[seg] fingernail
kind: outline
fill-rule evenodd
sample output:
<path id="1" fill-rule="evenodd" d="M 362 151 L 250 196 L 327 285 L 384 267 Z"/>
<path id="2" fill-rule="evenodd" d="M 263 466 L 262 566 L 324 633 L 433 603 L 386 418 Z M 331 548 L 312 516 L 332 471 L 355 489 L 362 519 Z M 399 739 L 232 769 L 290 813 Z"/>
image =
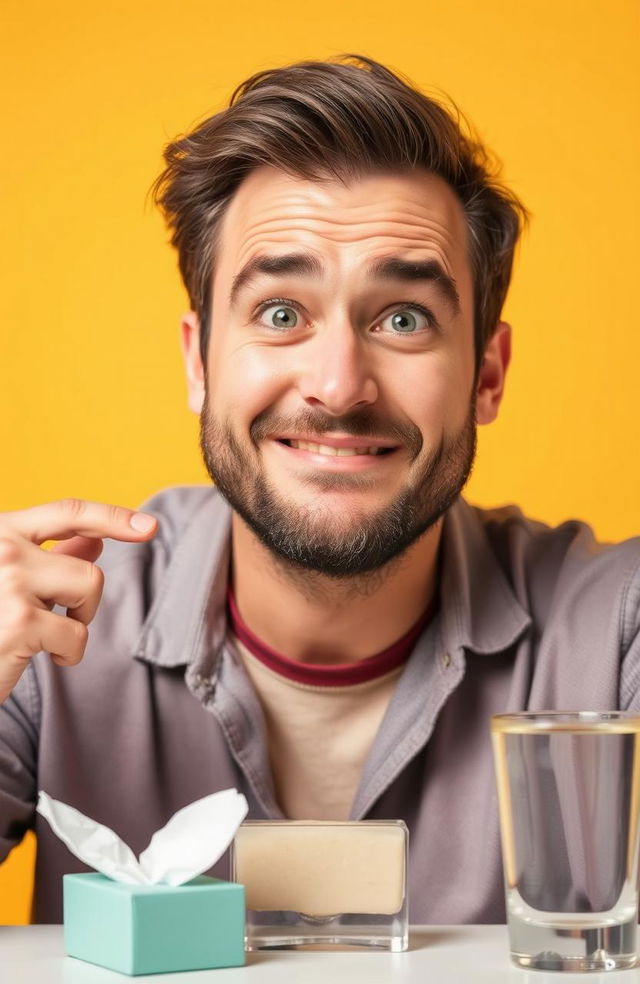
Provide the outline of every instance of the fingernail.
<path id="1" fill-rule="evenodd" d="M 132 528 L 139 532 L 145 533 L 150 531 L 155 524 L 155 519 L 147 514 L 139 513 L 134 513 L 130 520 L 130 524 Z"/>

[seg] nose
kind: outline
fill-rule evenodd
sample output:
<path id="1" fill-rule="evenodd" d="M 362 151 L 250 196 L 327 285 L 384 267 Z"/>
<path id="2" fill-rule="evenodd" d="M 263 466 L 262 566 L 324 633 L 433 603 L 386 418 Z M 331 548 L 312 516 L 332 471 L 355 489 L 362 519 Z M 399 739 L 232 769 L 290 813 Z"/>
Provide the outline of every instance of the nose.
<path id="1" fill-rule="evenodd" d="M 356 333 L 349 323 L 341 323 L 319 332 L 305 348 L 304 361 L 299 378 L 299 391 L 305 402 L 311 405 L 320 406 L 329 413 L 337 416 L 374 403 L 378 397 L 378 387 L 373 373 L 372 358 L 365 340 Z"/>

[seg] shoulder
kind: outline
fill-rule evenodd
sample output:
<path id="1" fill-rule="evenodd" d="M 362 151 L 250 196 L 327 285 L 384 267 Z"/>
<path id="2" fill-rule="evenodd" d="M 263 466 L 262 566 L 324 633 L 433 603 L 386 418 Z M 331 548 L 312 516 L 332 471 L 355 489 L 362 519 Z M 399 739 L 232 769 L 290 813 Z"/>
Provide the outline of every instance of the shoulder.
<path id="1" fill-rule="evenodd" d="M 140 627 L 152 607 L 162 596 L 175 594 L 178 588 L 195 587 L 201 571 L 212 556 L 220 551 L 228 536 L 230 508 L 218 491 L 211 486 L 175 486 L 158 492 L 141 504 L 140 509 L 155 516 L 158 521 L 158 531 L 151 541 L 132 543 L 106 540 L 102 555 L 97 562 L 105 574 L 105 586 L 94 630 L 95 636 L 98 622 L 113 618 L 122 624 L 124 611 L 129 613 L 126 619 L 127 625 Z"/>
<path id="2" fill-rule="evenodd" d="M 614 544 L 598 540 L 590 526 L 583 521 L 571 519 L 554 526 L 526 516 L 518 506 L 508 505 L 488 510 L 469 506 L 476 520 L 481 526 L 494 553 L 513 589 L 534 616 L 538 614 L 545 621 L 559 609 L 566 611 L 574 608 L 584 618 L 616 618 L 622 641 L 636 630 L 640 608 L 640 537 L 634 537 Z"/>
<path id="3" fill-rule="evenodd" d="M 126 564 L 166 566 L 185 532 L 195 523 L 206 523 L 214 526 L 225 522 L 229 510 L 222 497 L 212 485 L 195 485 L 191 486 L 173 486 L 159 491 L 139 505 L 139 509 L 156 517 L 158 521 L 158 531 L 151 541 L 128 543 L 112 540 L 105 540 L 103 553 L 97 563 L 104 568 L 114 569 Z"/>
<path id="4" fill-rule="evenodd" d="M 498 508 L 484 509 L 474 506 L 468 506 L 483 528 L 498 558 L 510 566 L 525 566 L 533 571 L 541 567 L 549 574 L 567 564 L 577 567 L 597 566 L 625 571 L 640 564 L 640 536 L 615 543 L 599 541 L 587 523 L 577 519 L 570 519 L 554 526 L 527 516 L 515 505 L 506 505 Z"/>
<path id="5" fill-rule="evenodd" d="M 115 680 L 139 671 L 130 657 L 139 650 L 139 640 L 152 611 L 160 611 L 181 630 L 184 626 L 188 601 L 198 590 L 208 566 L 215 565 L 217 555 L 228 540 L 229 508 L 220 494 L 211 486 L 182 486 L 162 490 L 141 504 L 140 508 L 158 518 L 158 531 L 151 541 L 131 543 L 105 539 L 103 552 L 97 563 L 104 571 L 104 585 L 100 604 L 89 629 L 89 639 L 81 666 L 72 673 L 65 670 L 61 672 L 49 660 L 36 657 L 38 672 L 53 686 L 92 690 L 98 685 L 109 690 Z M 185 607 L 177 616 L 176 610 L 183 602 Z"/>

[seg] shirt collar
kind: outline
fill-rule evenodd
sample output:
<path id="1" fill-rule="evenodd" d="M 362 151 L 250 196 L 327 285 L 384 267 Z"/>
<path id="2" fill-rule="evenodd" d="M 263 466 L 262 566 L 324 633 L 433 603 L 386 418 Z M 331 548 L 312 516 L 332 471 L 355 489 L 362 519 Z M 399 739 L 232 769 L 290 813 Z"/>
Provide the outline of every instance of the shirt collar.
<path id="1" fill-rule="evenodd" d="M 231 509 L 221 495 L 211 487 L 194 509 L 185 527 L 175 535 L 177 539 L 168 545 L 169 560 L 142 628 L 134 654 L 138 659 L 167 668 L 190 664 L 198 665 L 202 674 L 207 662 L 211 672 L 226 633 L 226 599 L 230 554 Z"/>
<path id="2" fill-rule="evenodd" d="M 507 649 L 531 624 L 531 618 L 519 602 L 499 562 L 489 539 L 480 511 L 459 498 L 446 514 L 444 519 L 442 565 L 440 592 L 443 643 L 450 650 L 465 648 L 480 654 L 490 654 Z"/>
<path id="3" fill-rule="evenodd" d="M 226 635 L 226 596 L 230 555 L 231 509 L 219 494 L 212 488 L 195 510 L 180 534 L 142 628 L 134 654 L 138 658 L 161 667 L 174 667 L 191 664 L 205 680 L 213 675 L 217 656 Z M 478 511 L 459 498 L 445 515 L 443 532 L 440 601 L 443 643 L 450 650 L 466 648 L 483 655 L 501 651 L 512 644 L 532 622 L 517 599 L 494 553 Z"/>

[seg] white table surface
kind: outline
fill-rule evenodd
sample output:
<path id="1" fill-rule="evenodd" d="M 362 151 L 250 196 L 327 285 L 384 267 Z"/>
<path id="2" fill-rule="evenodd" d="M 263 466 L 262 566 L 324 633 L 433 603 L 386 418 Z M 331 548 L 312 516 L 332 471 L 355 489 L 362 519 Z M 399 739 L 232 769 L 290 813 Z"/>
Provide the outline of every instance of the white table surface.
<path id="1" fill-rule="evenodd" d="M 128 981 L 150 984 L 349 984 L 387 984 L 392 981 L 408 984 L 559 984 L 640 984 L 640 969 L 603 973 L 555 973 L 521 970 L 512 965 L 509 958 L 506 926 L 463 926 L 413 927 L 410 936 L 410 948 L 406 953 L 393 954 L 380 950 L 286 951 L 264 951 L 248 953 L 245 967 L 171 974 L 129 977 L 65 956 L 61 926 L 52 926 L 0 927 L 0 984 L 123 984 Z"/>

